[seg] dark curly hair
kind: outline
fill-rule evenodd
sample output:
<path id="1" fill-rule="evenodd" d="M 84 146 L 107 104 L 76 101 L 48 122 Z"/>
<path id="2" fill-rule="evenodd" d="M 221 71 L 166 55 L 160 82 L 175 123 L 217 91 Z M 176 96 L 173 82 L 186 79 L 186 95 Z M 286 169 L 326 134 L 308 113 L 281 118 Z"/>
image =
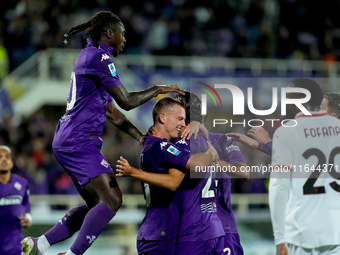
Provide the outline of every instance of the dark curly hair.
<path id="1" fill-rule="evenodd" d="M 197 121 L 201 123 L 202 123 L 201 106 L 201 101 L 199 97 L 195 94 L 187 91 L 186 93 L 185 91 L 185 95 L 176 95 L 175 98 L 176 99 L 180 101 L 185 105 L 186 115 L 186 119 L 185 121 L 187 125 L 191 122 L 189 121 Z"/>
<path id="2" fill-rule="evenodd" d="M 91 19 L 79 25 L 73 27 L 68 30 L 64 36 L 64 43 L 67 44 L 69 39 L 76 34 L 88 28 L 89 29 L 84 36 L 84 41 L 88 42 L 88 39 L 92 38 L 94 45 L 98 47 L 98 42 L 101 36 L 101 34 L 109 29 L 117 32 L 118 27 L 123 24 L 118 16 L 109 11 L 101 11 L 94 14 Z"/>

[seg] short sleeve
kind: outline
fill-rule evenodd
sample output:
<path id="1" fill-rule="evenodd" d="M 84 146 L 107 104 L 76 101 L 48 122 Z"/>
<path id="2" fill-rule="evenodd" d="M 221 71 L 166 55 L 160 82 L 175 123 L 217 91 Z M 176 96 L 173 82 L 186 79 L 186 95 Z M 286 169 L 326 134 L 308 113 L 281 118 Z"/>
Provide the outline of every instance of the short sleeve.
<path id="1" fill-rule="evenodd" d="M 179 168 L 185 169 L 187 163 L 190 157 L 190 153 L 186 150 L 181 149 L 177 146 L 174 144 L 170 142 L 163 142 L 159 144 L 159 145 L 161 149 L 159 150 L 160 154 L 160 158 L 164 164 L 166 164 L 169 168 L 171 167 L 176 168 L 181 167 Z"/>
<path id="2" fill-rule="evenodd" d="M 87 74 L 97 76 L 102 86 L 106 89 L 107 89 L 114 86 L 122 85 L 122 83 L 120 79 L 113 61 L 112 60 L 107 54 L 103 53 L 95 53 L 87 66 L 87 70 L 86 72 Z"/>
<path id="3" fill-rule="evenodd" d="M 30 191 L 29 188 L 27 181 L 25 184 L 25 193 L 23 197 L 23 200 L 22 205 L 25 213 L 26 212 L 30 212 L 31 210 L 31 206 L 29 200 Z"/>
<path id="4" fill-rule="evenodd" d="M 272 158 L 271 165 L 272 167 L 279 166 L 284 166 L 289 168 L 292 167 L 293 160 L 293 156 L 292 152 L 295 150 L 292 150 L 292 145 L 294 137 L 288 129 L 284 127 L 279 127 L 275 132 L 273 137 L 272 148 Z"/>

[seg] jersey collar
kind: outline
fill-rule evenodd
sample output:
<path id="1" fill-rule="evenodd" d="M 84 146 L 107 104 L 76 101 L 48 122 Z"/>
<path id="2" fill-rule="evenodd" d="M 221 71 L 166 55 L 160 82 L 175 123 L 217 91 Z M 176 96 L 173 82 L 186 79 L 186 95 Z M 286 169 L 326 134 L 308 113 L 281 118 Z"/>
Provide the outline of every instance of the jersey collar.
<path id="1" fill-rule="evenodd" d="M 98 48 L 103 50 L 103 51 L 111 56 L 114 48 L 105 44 L 101 42 L 98 42 L 99 47 Z M 88 46 L 94 46 L 93 40 L 91 38 L 88 43 Z"/>
<path id="2" fill-rule="evenodd" d="M 301 112 L 298 113 L 295 117 L 295 118 L 306 117 L 312 117 L 323 116 L 328 115 L 327 111 L 310 111 L 311 115 L 306 115 Z"/>

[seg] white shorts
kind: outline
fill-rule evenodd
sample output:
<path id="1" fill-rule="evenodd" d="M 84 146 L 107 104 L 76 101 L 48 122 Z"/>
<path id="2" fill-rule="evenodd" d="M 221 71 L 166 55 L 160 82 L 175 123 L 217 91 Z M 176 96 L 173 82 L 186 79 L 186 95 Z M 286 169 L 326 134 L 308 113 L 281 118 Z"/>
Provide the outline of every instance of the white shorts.
<path id="1" fill-rule="evenodd" d="M 306 248 L 287 243 L 286 245 L 288 253 L 288 255 L 339 255 L 340 253 L 340 245 L 334 245 L 324 246 L 313 248 Z"/>

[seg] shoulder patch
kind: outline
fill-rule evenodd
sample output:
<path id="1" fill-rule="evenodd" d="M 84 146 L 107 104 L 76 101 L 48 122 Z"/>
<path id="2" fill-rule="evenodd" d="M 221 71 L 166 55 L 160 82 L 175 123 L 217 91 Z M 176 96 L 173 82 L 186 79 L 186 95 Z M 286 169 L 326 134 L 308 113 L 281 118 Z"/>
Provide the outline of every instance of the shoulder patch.
<path id="1" fill-rule="evenodd" d="M 112 75 L 112 76 L 116 76 L 117 74 L 116 69 L 113 63 L 112 63 L 108 65 L 110 71 Z"/>
<path id="2" fill-rule="evenodd" d="M 168 147 L 167 151 L 176 156 L 180 154 L 181 152 L 181 151 L 177 149 L 171 145 L 171 146 Z"/>

